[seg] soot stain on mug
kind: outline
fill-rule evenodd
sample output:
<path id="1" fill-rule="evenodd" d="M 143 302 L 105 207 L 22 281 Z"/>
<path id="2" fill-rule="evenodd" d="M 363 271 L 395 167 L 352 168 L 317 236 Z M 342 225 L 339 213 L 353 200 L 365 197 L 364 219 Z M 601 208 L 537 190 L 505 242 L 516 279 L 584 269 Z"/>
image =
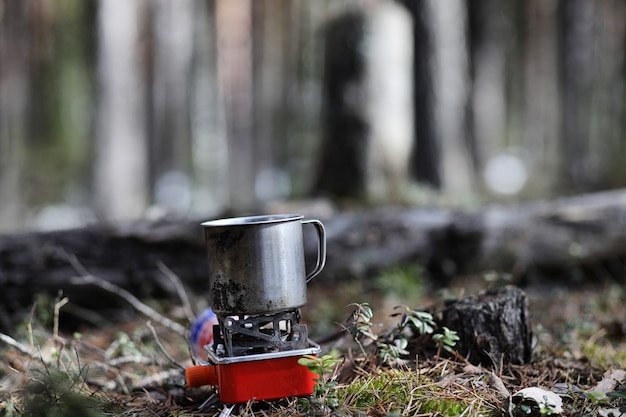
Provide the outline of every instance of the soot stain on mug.
<path id="1" fill-rule="evenodd" d="M 209 240 L 215 243 L 215 248 L 221 251 L 227 251 L 236 246 L 241 240 L 244 236 L 245 233 L 244 230 L 227 230 L 217 233 L 212 233 L 208 235 Z"/>
<path id="2" fill-rule="evenodd" d="M 219 281 L 215 282 L 212 289 L 213 293 L 213 303 L 212 307 L 214 311 L 222 313 L 235 313 L 246 312 L 246 307 L 245 303 L 246 297 L 245 293 L 246 289 L 242 284 L 235 281 L 228 280 L 225 282 Z"/>

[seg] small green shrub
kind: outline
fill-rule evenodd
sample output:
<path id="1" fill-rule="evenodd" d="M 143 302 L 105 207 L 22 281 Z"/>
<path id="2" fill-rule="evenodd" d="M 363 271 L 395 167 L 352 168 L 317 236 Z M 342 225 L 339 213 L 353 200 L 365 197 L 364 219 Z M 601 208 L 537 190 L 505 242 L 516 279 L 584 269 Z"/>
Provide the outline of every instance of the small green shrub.
<path id="1" fill-rule="evenodd" d="M 314 411 L 318 411 L 324 415 L 328 413 L 339 405 L 339 401 L 336 392 L 337 383 L 334 377 L 334 371 L 337 365 L 342 360 L 335 358 L 332 354 L 327 354 L 320 357 L 312 355 L 303 355 L 298 361 L 299 365 L 306 366 L 312 373 L 316 374 L 314 391 L 312 400 L 305 398 L 301 399 L 300 404 L 307 412 Z"/>

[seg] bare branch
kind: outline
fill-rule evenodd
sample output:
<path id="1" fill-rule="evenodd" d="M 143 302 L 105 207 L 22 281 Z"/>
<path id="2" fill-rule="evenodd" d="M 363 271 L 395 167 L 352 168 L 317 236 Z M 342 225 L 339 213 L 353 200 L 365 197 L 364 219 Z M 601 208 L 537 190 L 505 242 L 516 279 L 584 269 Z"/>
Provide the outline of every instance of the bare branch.
<path id="1" fill-rule="evenodd" d="M 157 264 L 159 269 L 174 285 L 177 293 L 180 299 L 186 316 L 190 323 L 194 322 L 196 316 L 192 308 L 188 295 L 182 282 L 178 276 L 161 261 L 160 260 Z"/>
<path id="2" fill-rule="evenodd" d="M 175 360 L 169 353 L 162 344 L 155 329 L 153 325 L 148 321 L 146 324 L 149 329 L 150 330 L 155 341 L 157 345 L 162 352 L 170 362 L 179 368 L 184 371 L 185 369 L 186 368 L 177 362 Z"/>
<path id="3" fill-rule="evenodd" d="M 0 340 L 7 344 L 8 345 L 16 349 L 22 353 L 34 358 L 35 356 L 29 347 L 17 341 L 11 337 L 3 333 L 0 333 Z"/>
<path id="4" fill-rule="evenodd" d="M 160 314 L 155 310 L 143 303 L 128 291 L 116 285 L 92 275 L 86 275 L 72 278 L 71 283 L 79 285 L 94 285 L 106 291 L 116 295 L 122 298 L 126 301 L 136 310 L 156 322 L 183 336 L 185 333 L 185 328 L 181 325 Z"/>
<path id="5" fill-rule="evenodd" d="M 116 295 L 122 298 L 129 303 L 132 307 L 152 320 L 177 333 L 184 337 L 185 333 L 185 328 L 181 325 L 160 314 L 155 310 L 143 303 L 128 291 L 112 283 L 90 274 L 75 256 L 64 251 L 66 258 L 81 276 L 71 278 L 71 283 L 79 285 L 94 285 L 106 291 Z"/>

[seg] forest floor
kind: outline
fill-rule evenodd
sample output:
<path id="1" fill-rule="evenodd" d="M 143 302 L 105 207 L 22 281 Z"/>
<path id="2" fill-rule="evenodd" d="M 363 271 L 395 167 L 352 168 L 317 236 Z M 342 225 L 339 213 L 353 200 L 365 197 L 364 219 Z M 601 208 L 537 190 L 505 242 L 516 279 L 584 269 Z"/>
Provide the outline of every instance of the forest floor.
<path id="1" fill-rule="evenodd" d="M 512 395 L 524 388 L 538 387 L 555 394 L 563 401 L 561 416 L 626 416 L 626 312 L 626 287 L 614 282 L 575 287 L 551 286 L 526 288 L 533 333 L 533 355 L 531 363 L 522 365 L 473 366 L 460 357 L 440 352 L 402 358 L 389 364 L 382 363 L 374 342 L 360 346 L 345 332 L 323 344 L 319 365 L 330 372 L 323 374 L 313 397 L 266 402 L 249 402 L 232 411 L 232 415 L 260 416 L 301 415 L 518 416 L 549 415 L 555 409 L 526 401 L 518 402 Z M 4 335 L 0 341 L 0 416 L 219 416 L 224 406 L 201 407 L 211 395 L 211 388 L 186 388 L 182 368 L 192 363 L 185 338 L 171 329 L 141 315 L 128 312 L 122 320 L 107 318 L 106 314 L 73 308 L 71 300 L 41 297 L 30 319 L 10 335 Z M 461 280 L 445 291 L 431 291 L 425 288 L 400 289 L 372 288 L 355 283 L 330 288 L 327 284 L 309 284 L 309 304 L 303 308 L 303 322 L 308 323 L 313 340 L 321 340 L 341 328 L 337 323 L 344 323 L 356 303 L 370 306 L 373 314 L 371 332 L 382 333 L 398 324 L 392 315 L 394 305 L 404 304 L 427 311 L 444 298 L 471 294 L 493 283 L 482 278 L 473 280 Z M 178 302 L 149 303 L 149 305 L 179 323 L 185 323 L 185 314 Z M 64 323 L 70 315 L 88 317 L 91 324 L 69 329 Z"/>

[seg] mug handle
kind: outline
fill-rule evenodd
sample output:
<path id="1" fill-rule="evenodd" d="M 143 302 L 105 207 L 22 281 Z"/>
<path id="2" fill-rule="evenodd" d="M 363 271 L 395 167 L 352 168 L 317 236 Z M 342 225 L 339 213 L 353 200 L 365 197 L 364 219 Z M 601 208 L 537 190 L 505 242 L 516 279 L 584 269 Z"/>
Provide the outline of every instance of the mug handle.
<path id="1" fill-rule="evenodd" d="M 325 265 L 326 259 L 326 238 L 325 229 L 323 225 L 319 220 L 313 219 L 307 220 L 301 220 L 301 224 L 312 224 L 315 228 L 318 235 L 318 247 L 316 265 L 314 269 L 306 276 L 306 283 L 307 283 L 321 272 Z"/>

